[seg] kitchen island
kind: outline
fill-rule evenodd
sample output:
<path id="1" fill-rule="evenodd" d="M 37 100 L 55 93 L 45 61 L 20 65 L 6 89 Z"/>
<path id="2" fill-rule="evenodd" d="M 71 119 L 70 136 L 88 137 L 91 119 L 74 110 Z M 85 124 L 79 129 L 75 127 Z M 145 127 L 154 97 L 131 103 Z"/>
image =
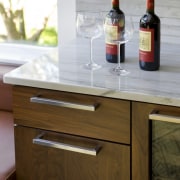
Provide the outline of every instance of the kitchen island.
<path id="1" fill-rule="evenodd" d="M 179 122 L 180 112 L 180 76 L 179 45 L 167 44 L 162 44 L 161 57 L 161 66 L 159 71 L 150 72 L 140 70 L 138 63 L 138 44 L 133 41 L 126 44 L 126 62 L 121 65 L 130 71 L 130 75 L 121 77 L 110 74 L 110 70 L 114 65 L 105 62 L 105 55 L 104 44 L 101 39 L 94 43 L 94 60 L 102 65 L 101 69 L 93 71 L 85 70 L 82 65 L 88 61 L 89 47 L 85 39 L 73 41 L 70 45 L 64 46 L 54 50 L 51 54 L 46 54 L 37 59 L 35 59 L 8 73 L 4 77 L 4 82 L 13 85 L 15 129 L 16 166 L 17 178 L 22 179 L 33 179 L 49 177 L 55 179 L 71 180 L 75 179 L 120 180 L 132 179 L 135 180 L 146 180 L 150 179 L 151 160 L 150 155 L 151 153 L 149 140 L 150 136 L 149 120 L 171 121 Z"/>

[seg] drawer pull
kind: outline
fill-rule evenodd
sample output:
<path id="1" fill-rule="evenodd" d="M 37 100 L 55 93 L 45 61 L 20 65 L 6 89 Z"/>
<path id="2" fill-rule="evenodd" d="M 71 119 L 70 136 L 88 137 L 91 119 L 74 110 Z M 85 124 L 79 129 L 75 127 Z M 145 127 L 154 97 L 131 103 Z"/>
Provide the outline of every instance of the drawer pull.
<path id="1" fill-rule="evenodd" d="M 149 119 L 151 120 L 162 121 L 174 123 L 178 123 L 179 125 L 180 121 L 180 117 L 176 116 L 161 114 L 159 114 L 158 111 L 154 111 L 150 114 L 149 115 Z"/>
<path id="2" fill-rule="evenodd" d="M 98 105 L 99 104 L 89 105 L 78 104 L 67 102 L 56 100 L 45 98 L 35 97 L 31 97 L 30 100 L 30 102 L 43 104 L 47 104 L 50 105 L 63 107 L 77 109 L 91 111 L 95 111 Z"/>
<path id="3" fill-rule="evenodd" d="M 53 141 L 49 141 L 49 140 L 42 139 L 44 135 L 44 133 L 41 133 L 41 134 L 37 136 L 37 137 L 33 139 L 33 143 L 36 144 L 49 147 L 65 150 L 76 152 L 89 155 L 96 156 L 100 149 L 100 146 L 97 145 L 95 148 L 87 148 L 73 145 L 62 143 L 57 142 Z"/>

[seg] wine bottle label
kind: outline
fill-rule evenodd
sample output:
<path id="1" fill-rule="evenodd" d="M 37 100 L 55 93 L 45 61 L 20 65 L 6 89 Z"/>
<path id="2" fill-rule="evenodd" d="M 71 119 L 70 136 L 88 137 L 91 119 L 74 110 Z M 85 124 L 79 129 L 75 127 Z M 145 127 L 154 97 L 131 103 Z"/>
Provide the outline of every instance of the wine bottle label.
<path id="1" fill-rule="evenodd" d="M 118 51 L 117 46 L 116 44 L 110 44 L 106 43 L 106 53 L 109 54 L 113 55 L 117 55 Z"/>
<path id="2" fill-rule="evenodd" d="M 118 39 L 118 26 L 116 25 L 107 25 L 107 23 L 105 28 L 106 38 L 106 42 L 111 43 L 116 40 Z"/>
<path id="3" fill-rule="evenodd" d="M 139 45 L 139 56 L 141 61 L 148 62 L 154 62 L 154 29 L 150 29 L 140 28 L 140 33 L 139 38 L 140 36 Z"/>
<path id="4" fill-rule="evenodd" d="M 114 19 L 114 22 L 113 19 L 110 18 L 106 20 L 105 25 L 105 33 L 106 49 L 106 53 L 114 55 L 117 55 L 117 43 L 112 41 L 117 41 L 119 39 L 120 35 L 121 32 L 124 27 L 124 19 Z M 113 24 L 112 22 L 113 20 Z"/>

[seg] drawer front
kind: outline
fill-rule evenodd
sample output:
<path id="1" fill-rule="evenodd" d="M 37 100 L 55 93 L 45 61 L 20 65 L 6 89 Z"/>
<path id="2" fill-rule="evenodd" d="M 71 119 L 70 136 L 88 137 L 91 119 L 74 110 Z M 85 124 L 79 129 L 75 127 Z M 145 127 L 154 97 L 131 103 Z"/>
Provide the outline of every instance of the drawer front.
<path id="1" fill-rule="evenodd" d="M 66 133 L 90 137 L 118 142 L 128 144 L 130 144 L 130 102 L 115 99 L 98 97 L 94 96 L 71 93 L 56 91 L 34 88 L 30 88 L 18 86 L 14 86 L 13 89 L 13 103 L 15 122 L 16 124 L 49 130 Z M 32 97 L 40 98 L 40 103 L 34 102 L 29 102 Z M 63 104 L 64 107 L 60 106 Z"/>
<path id="2" fill-rule="evenodd" d="M 28 180 L 41 179 L 66 180 L 130 180 L 130 146 L 96 140 L 88 138 L 84 138 L 76 136 L 71 136 L 60 133 L 48 132 L 39 130 L 39 129 L 16 126 L 15 129 L 16 153 L 16 171 L 17 179 L 24 179 Z"/>

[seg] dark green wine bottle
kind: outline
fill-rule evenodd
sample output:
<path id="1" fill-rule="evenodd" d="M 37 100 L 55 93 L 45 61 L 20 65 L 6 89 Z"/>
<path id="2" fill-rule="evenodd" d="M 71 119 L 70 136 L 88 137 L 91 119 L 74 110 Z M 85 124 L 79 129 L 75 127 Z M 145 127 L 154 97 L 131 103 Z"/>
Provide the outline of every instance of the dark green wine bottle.
<path id="1" fill-rule="evenodd" d="M 141 69 L 149 71 L 154 71 L 159 69 L 160 65 L 160 20 L 158 16 L 154 13 L 154 0 L 147 0 L 147 9 L 145 14 L 144 14 L 140 20 L 140 31 L 139 54 L 139 64 Z"/>

